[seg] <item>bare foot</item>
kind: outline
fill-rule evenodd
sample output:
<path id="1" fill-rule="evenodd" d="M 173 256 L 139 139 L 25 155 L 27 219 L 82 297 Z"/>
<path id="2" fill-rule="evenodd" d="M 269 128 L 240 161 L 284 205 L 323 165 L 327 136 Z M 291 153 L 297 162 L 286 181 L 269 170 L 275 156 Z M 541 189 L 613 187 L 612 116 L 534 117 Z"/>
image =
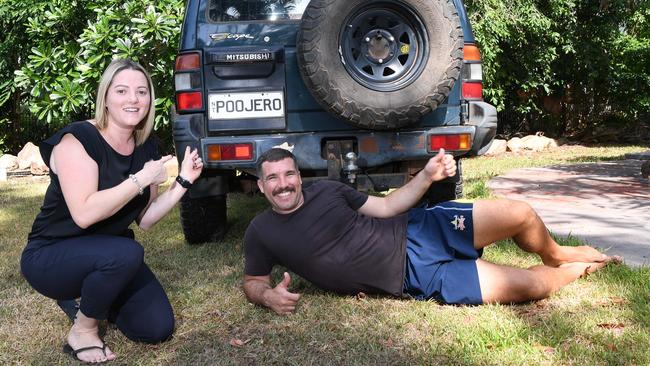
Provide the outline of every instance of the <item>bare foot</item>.
<path id="1" fill-rule="evenodd" d="M 78 311 L 77 316 L 73 325 L 67 336 L 67 342 L 72 350 L 77 350 L 88 347 L 97 347 L 79 352 L 76 356 L 80 361 L 90 363 L 98 363 L 113 360 L 117 357 L 109 348 L 104 345 L 103 341 L 99 338 L 98 331 L 98 320 L 86 317 L 81 311 Z"/>
<path id="2" fill-rule="evenodd" d="M 598 262 L 598 263 L 607 261 L 610 257 L 589 246 L 579 246 L 575 247 L 571 246 L 558 246 L 554 252 L 549 254 L 546 258 L 542 257 L 543 263 L 548 266 L 557 267 L 563 264 L 575 262 L 591 263 Z"/>
<path id="3" fill-rule="evenodd" d="M 575 272 L 576 276 L 583 277 L 595 272 L 603 268 L 609 264 L 618 264 L 622 263 L 622 258 L 619 256 L 608 256 L 605 260 L 597 262 L 575 262 L 565 263 L 557 266 L 561 268 L 566 268 L 570 269 Z"/>

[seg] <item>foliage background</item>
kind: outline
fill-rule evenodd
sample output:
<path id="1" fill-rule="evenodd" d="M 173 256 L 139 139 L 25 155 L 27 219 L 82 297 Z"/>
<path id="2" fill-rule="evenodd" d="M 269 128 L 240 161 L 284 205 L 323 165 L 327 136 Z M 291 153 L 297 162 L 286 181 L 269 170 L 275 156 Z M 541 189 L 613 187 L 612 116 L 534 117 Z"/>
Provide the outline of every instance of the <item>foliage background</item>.
<path id="1" fill-rule="evenodd" d="M 96 1 L 74 0 L 0 0 L 0 25 L 5 32 L 0 35 L 0 150 L 16 151 L 28 140 L 39 141 L 50 133 L 73 120 L 87 118 L 94 114 L 94 94 L 103 70 L 114 57 L 132 58 L 143 65 L 151 74 L 155 89 L 157 110 L 156 129 L 162 130 L 158 137 L 170 139 L 168 114 L 173 95 L 173 65 L 178 45 L 183 11 L 183 0 L 102 0 Z"/>
<path id="2" fill-rule="evenodd" d="M 466 0 L 465 4 L 484 60 L 485 99 L 499 108 L 500 132 L 504 135 L 542 131 L 553 137 L 566 136 L 583 141 L 639 141 L 650 137 L 650 2 L 646 0 Z M 0 152 L 17 152 L 26 141 L 39 141 L 69 121 L 93 116 L 94 94 L 101 72 L 113 57 L 127 57 L 137 60 L 149 70 L 155 83 L 157 112 L 156 130 L 171 150 L 169 109 L 173 101 L 173 64 L 178 45 L 184 7 L 184 0 L 0 0 L 0 99 Z"/>
<path id="3" fill-rule="evenodd" d="M 500 124 L 506 134 L 541 130 L 552 136 L 568 136 L 584 141 L 636 141 L 650 138 L 650 25 L 650 2 L 642 0 L 468 0 L 464 2 L 478 42 L 481 47 L 484 65 L 485 97 L 501 111 Z"/>

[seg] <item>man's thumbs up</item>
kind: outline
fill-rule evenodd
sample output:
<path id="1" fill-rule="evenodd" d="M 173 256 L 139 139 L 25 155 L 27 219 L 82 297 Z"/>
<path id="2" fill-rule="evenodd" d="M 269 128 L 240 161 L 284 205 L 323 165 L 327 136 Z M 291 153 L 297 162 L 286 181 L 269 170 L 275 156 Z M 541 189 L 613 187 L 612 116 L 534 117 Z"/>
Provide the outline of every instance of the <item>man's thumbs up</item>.
<path id="1" fill-rule="evenodd" d="M 424 169 L 427 175 L 430 177 L 431 181 L 438 181 L 450 176 L 456 175 L 456 164 L 454 159 L 452 155 L 446 154 L 444 149 L 442 147 L 437 154 L 431 158 L 427 164 Z"/>
<path id="2" fill-rule="evenodd" d="M 442 162 L 445 155 L 445 151 L 444 148 L 440 148 L 438 153 L 434 156 L 434 160 L 437 162 Z"/>
<path id="3" fill-rule="evenodd" d="M 269 307 L 279 314 L 288 314 L 294 311 L 300 298 L 300 294 L 288 292 L 288 288 L 291 278 L 288 272 L 284 272 L 282 281 L 279 283 L 272 289 L 265 305 Z"/>
<path id="4" fill-rule="evenodd" d="M 290 275 L 288 272 L 284 272 L 284 275 L 283 280 L 276 286 L 284 288 L 286 290 L 288 287 L 290 283 L 291 279 Z"/>

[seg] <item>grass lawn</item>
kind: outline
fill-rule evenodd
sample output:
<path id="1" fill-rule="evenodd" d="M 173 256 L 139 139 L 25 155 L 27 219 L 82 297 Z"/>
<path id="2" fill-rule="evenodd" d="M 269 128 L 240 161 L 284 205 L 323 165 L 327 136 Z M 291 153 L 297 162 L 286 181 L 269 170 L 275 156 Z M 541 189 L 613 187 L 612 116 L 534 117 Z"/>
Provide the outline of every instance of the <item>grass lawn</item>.
<path id="1" fill-rule="evenodd" d="M 189 246 L 184 242 L 176 209 L 149 232 L 136 231 L 137 238 L 146 249 L 145 259 L 167 290 L 178 320 L 173 340 L 157 345 L 146 345 L 130 342 L 112 326 L 108 326 L 105 339 L 119 357 L 111 364 L 163 365 L 308 364 L 343 365 L 353 364 L 550 365 L 650 365 L 650 268 L 632 269 L 622 266 L 612 266 L 568 286 L 549 299 L 521 305 L 445 306 L 435 303 L 370 296 L 342 297 L 323 292 L 294 276 L 291 289 L 303 294 L 298 310 L 294 315 L 284 317 L 248 303 L 241 290 L 243 271 L 242 235 L 253 215 L 267 207 L 263 197 L 231 194 L 228 203 L 232 227 L 224 241 L 198 246 Z M 47 183 L 25 179 L 0 183 L 0 360 L 0 364 L 73 364 L 72 359 L 60 351 L 70 322 L 55 303 L 32 290 L 19 273 L 19 258 L 32 223 L 42 201 Z M 566 146 L 549 152 L 466 160 L 464 165 L 465 189 L 469 198 L 487 197 L 486 180 L 513 168 L 620 159 L 627 153 L 642 151 L 648 147 L 597 147 Z M 485 259 L 525 267 L 541 262 L 535 257 L 519 251 L 512 242 L 501 242 L 485 251 Z M 560 240 L 564 245 L 577 245 L 576 240 Z M 274 275 L 280 278 L 281 268 Z"/>

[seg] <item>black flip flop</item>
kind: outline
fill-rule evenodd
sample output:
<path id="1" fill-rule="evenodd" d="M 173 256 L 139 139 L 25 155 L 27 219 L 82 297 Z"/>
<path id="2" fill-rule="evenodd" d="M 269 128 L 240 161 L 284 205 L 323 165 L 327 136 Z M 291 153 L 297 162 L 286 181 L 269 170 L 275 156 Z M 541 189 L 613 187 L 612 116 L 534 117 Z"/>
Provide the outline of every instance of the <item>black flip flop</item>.
<path id="1" fill-rule="evenodd" d="M 66 343 L 63 348 L 63 352 L 72 356 L 75 360 L 89 364 L 100 364 L 108 361 L 102 361 L 94 363 L 83 361 L 79 359 L 77 355 L 82 352 L 90 350 L 97 349 L 101 350 L 103 353 L 105 357 L 106 355 L 106 345 L 104 342 L 102 346 L 93 346 L 83 347 L 75 350 L 67 343 Z"/>

